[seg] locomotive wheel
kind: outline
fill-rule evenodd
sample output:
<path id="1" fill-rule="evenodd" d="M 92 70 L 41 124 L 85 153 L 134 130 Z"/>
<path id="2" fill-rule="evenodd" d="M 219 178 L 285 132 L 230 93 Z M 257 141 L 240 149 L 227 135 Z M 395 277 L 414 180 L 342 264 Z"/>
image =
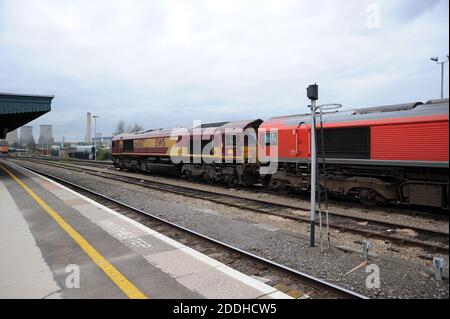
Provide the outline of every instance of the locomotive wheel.
<path id="1" fill-rule="evenodd" d="M 186 170 L 184 172 L 183 170 L 182 177 L 182 178 L 187 179 L 185 180 L 191 181 L 193 180 L 192 175 L 192 173 L 190 171 Z"/>
<path id="2" fill-rule="evenodd" d="M 225 181 L 227 185 L 227 187 L 232 188 L 238 185 L 237 184 L 237 183 L 234 177 L 235 176 L 229 176 L 225 178 Z"/>
<path id="3" fill-rule="evenodd" d="M 264 187 L 268 188 L 270 186 L 271 180 L 271 175 L 267 175 L 262 178 L 261 179 L 261 183 L 262 183 Z"/>
<path id="4" fill-rule="evenodd" d="M 288 195 L 292 192 L 292 188 L 291 188 L 289 183 L 283 181 L 279 183 L 277 189 L 279 195 Z"/>
<path id="5" fill-rule="evenodd" d="M 246 188 L 248 186 L 244 177 L 243 177 L 239 179 L 239 183 L 238 184 L 243 187 Z"/>
<path id="6" fill-rule="evenodd" d="M 368 189 L 363 189 L 359 191 L 358 198 L 359 202 L 363 205 L 368 207 L 372 207 L 377 205 L 383 202 L 383 198 L 376 192 L 372 190 Z"/>
<path id="7" fill-rule="evenodd" d="M 289 188 L 282 188 L 278 190 L 278 194 L 281 195 L 289 195 L 291 193 L 291 189 Z"/>
<path id="8" fill-rule="evenodd" d="M 365 198 L 359 198 L 359 202 L 363 205 L 368 207 L 372 207 L 377 206 L 380 202 L 375 198 L 369 198 L 371 199 Z"/>

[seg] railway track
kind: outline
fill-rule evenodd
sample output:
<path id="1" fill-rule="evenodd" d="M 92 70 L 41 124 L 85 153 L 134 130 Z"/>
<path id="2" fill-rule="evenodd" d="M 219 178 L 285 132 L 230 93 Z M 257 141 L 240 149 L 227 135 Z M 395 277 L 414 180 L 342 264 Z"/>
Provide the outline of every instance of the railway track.
<path id="1" fill-rule="evenodd" d="M 306 292 L 300 299 L 312 298 L 317 299 L 327 298 L 344 299 L 367 299 L 369 298 L 358 293 L 336 285 L 277 263 L 191 230 L 163 219 L 155 215 L 134 207 L 127 204 L 61 178 L 33 168 L 25 167 L 27 169 L 64 185 L 118 212 L 136 220 L 169 237 L 182 242 L 195 249 L 213 258 L 226 263 L 229 266 L 252 276 L 262 277 L 279 278 L 279 280 L 272 280 L 271 286 L 276 286 L 280 281 L 294 292 L 300 290 Z"/>
<path id="2" fill-rule="evenodd" d="M 434 208 L 430 213 L 430 208 L 402 206 L 398 206 L 394 204 L 387 204 L 380 207 L 389 211 L 390 214 L 410 216 L 417 217 L 421 217 L 438 221 L 449 221 L 449 214 L 448 210 Z M 83 166 L 83 164 L 87 164 L 90 166 L 107 169 L 115 169 L 111 161 L 99 161 L 79 159 L 72 158 L 68 159 L 63 159 L 40 156 L 28 157 L 31 159 L 36 159 L 45 161 L 71 165 L 77 165 Z M 272 195 L 287 196 L 285 195 L 280 195 L 277 191 L 262 189 L 257 186 L 244 188 L 248 192 L 256 194 L 265 193 Z M 345 209 L 347 201 L 339 198 L 339 204 Z M 350 207 L 354 208 L 354 205 L 358 205 L 356 202 L 352 201 Z M 201 180 L 200 182 L 192 181 L 196 184 L 202 184 Z M 175 178 L 172 176 L 163 176 L 166 178 Z M 303 208 L 295 206 L 296 208 L 301 210 Z M 367 209 L 367 207 L 362 206 L 362 208 Z M 215 186 L 221 186 L 220 184 Z M 224 188 L 228 188 L 225 185 Z"/>
<path id="3" fill-rule="evenodd" d="M 43 156 L 36 156 L 32 157 L 23 157 L 21 158 L 34 159 L 46 161 L 61 162 L 71 162 L 81 164 L 79 165 L 88 163 L 90 165 L 101 167 L 113 167 L 113 165 L 112 161 L 102 161 L 92 160 L 80 159 L 72 158 L 66 159 L 54 158 Z"/>
<path id="4" fill-rule="evenodd" d="M 309 223 L 309 218 L 298 214 L 299 211 L 310 211 L 292 205 L 276 203 L 267 201 L 247 198 L 241 196 L 226 194 L 178 185 L 121 174 L 96 170 L 95 168 L 87 168 L 69 164 L 53 163 L 31 160 L 31 162 L 76 171 L 82 173 L 145 187 L 161 191 L 168 192 L 179 195 L 214 202 L 220 204 L 256 212 L 280 217 L 293 220 L 304 223 Z M 408 245 L 418 247 L 422 247 L 435 252 L 448 253 L 449 245 L 449 235 L 448 231 L 440 231 L 433 229 L 422 227 L 416 227 L 406 224 L 388 222 L 374 218 L 351 216 L 335 212 L 329 212 L 330 220 L 330 228 L 346 232 L 360 235 L 366 238 L 374 238 L 396 243 L 402 245 Z M 417 235 L 413 238 L 402 234 L 402 229 L 408 229 L 413 231 Z"/>

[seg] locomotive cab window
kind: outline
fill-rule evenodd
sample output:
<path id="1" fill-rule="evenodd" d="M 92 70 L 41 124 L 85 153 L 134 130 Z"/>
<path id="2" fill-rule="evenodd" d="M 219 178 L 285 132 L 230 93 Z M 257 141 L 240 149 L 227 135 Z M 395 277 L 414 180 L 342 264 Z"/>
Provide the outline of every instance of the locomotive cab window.
<path id="1" fill-rule="evenodd" d="M 208 138 L 210 139 L 203 139 L 202 137 L 201 144 L 201 149 L 202 151 L 206 149 L 207 145 L 208 146 L 209 152 L 210 155 L 214 155 L 214 135 L 212 135 Z"/>
<path id="2" fill-rule="evenodd" d="M 249 147 L 255 147 L 257 143 L 257 141 L 255 133 L 252 133 L 244 135 L 244 146 Z"/>
<path id="3" fill-rule="evenodd" d="M 232 146 L 233 146 L 233 135 L 225 135 L 225 144 L 227 147 Z"/>
<path id="4" fill-rule="evenodd" d="M 229 135 L 225 135 L 225 146 L 228 147 L 239 147 L 239 140 L 236 135 L 230 134 Z"/>
<path id="5" fill-rule="evenodd" d="M 278 144 L 278 133 L 268 132 L 266 133 L 265 133 L 263 137 L 263 141 L 264 145 L 269 146 L 277 146 Z"/>
<path id="6" fill-rule="evenodd" d="M 134 145 L 133 140 L 124 140 L 123 142 L 123 146 L 124 152 L 133 152 L 134 150 Z"/>

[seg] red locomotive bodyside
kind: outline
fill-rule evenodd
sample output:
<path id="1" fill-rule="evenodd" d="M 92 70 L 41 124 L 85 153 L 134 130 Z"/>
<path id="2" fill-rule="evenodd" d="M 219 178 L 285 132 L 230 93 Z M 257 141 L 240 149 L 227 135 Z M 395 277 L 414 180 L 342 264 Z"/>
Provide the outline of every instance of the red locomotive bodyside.
<path id="1" fill-rule="evenodd" d="M 449 125 L 448 102 L 443 104 L 434 104 L 430 102 L 426 104 L 418 104 L 409 110 L 374 112 L 361 114 L 360 110 L 340 112 L 325 115 L 323 127 L 325 131 L 332 129 L 338 129 L 367 128 L 369 131 L 367 144 L 369 149 L 367 158 L 361 158 L 341 155 L 336 158 L 331 155 L 326 157 L 331 161 L 338 158 L 340 163 L 344 159 L 355 160 L 353 159 L 380 161 L 402 161 L 412 165 L 416 162 L 437 162 L 448 167 L 449 153 Z M 259 129 L 259 138 L 260 142 L 259 157 L 262 161 L 274 160 L 277 155 L 279 162 L 303 162 L 308 160 L 310 156 L 310 115 L 303 115 L 271 119 L 263 123 Z M 271 130 L 277 133 L 277 145 L 264 145 L 264 136 Z M 318 144 L 320 144 L 320 131 L 318 126 Z M 365 115 L 370 115 L 371 118 L 367 119 Z"/>
<path id="2" fill-rule="evenodd" d="M 449 103 L 447 99 L 426 102 L 368 108 L 323 114 L 323 128 L 318 123 L 317 134 L 318 159 L 325 157 L 325 166 L 328 174 L 319 179 L 323 187 L 326 179 L 329 192 L 339 196 L 356 198 L 365 203 L 373 203 L 386 201 L 448 208 L 449 186 L 448 178 L 449 158 Z M 270 119 L 261 125 L 258 132 L 259 142 L 258 157 L 263 166 L 276 161 L 277 170 L 262 176 L 264 183 L 277 188 L 293 188 L 305 191 L 309 190 L 310 176 L 311 115 L 305 114 Z M 323 168 L 322 160 L 319 160 L 319 168 Z"/>
<path id="3" fill-rule="evenodd" d="M 421 118 L 416 118 L 416 123 L 404 124 L 376 125 L 371 127 L 371 159 L 376 160 L 424 161 L 433 162 L 448 162 L 449 144 L 449 126 L 448 117 L 432 121 L 424 120 Z"/>

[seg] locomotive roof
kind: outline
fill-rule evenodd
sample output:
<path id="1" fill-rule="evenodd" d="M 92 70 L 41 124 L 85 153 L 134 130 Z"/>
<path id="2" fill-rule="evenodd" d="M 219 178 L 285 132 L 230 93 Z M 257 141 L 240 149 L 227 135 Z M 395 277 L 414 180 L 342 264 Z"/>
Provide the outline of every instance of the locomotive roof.
<path id="1" fill-rule="evenodd" d="M 418 116 L 449 115 L 449 99 L 441 99 L 439 100 L 431 100 L 425 103 L 419 102 L 373 107 L 329 112 L 329 113 L 324 112 L 323 117 L 323 121 L 327 123 L 340 122 L 347 122 L 365 120 L 372 120 L 388 118 L 414 117 Z M 288 126 L 293 125 L 297 125 L 302 122 L 306 123 L 310 123 L 311 113 L 306 113 L 304 114 L 300 114 L 287 116 L 275 117 L 271 118 L 263 123 L 263 125 L 267 125 L 276 123 Z"/>
<path id="2" fill-rule="evenodd" d="M 254 120 L 235 121 L 219 123 L 221 125 L 212 125 L 204 124 L 206 125 L 201 125 L 202 130 L 202 134 L 205 129 L 218 130 L 224 133 L 226 129 L 236 129 L 238 128 L 244 130 L 248 128 L 249 127 L 254 126 L 258 127 L 263 121 L 259 119 L 252 119 Z M 192 131 L 196 129 L 200 127 L 197 127 L 189 130 Z M 195 130 L 194 132 L 195 136 L 197 133 Z"/>
<path id="3" fill-rule="evenodd" d="M 212 123 L 202 124 L 201 125 L 196 127 L 197 128 L 218 128 L 223 126 L 229 123 L 230 122 L 220 122 L 216 123 Z"/>
<path id="4" fill-rule="evenodd" d="M 136 132 L 130 133 L 122 133 L 117 135 L 113 137 L 113 140 L 129 139 L 133 139 L 138 137 L 143 138 L 141 137 L 161 136 L 165 136 L 171 132 L 173 130 L 169 129 L 165 129 L 161 128 L 163 129 L 151 129 L 143 131 Z"/>
<path id="5" fill-rule="evenodd" d="M 223 132 L 226 129 L 231 129 L 240 128 L 244 130 L 252 125 L 259 126 L 263 121 L 259 119 L 254 120 L 237 121 L 203 124 L 193 129 L 201 128 L 201 132 L 207 129 L 218 129 Z M 173 129 L 160 129 L 143 131 L 131 133 L 124 133 L 114 136 L 113 140 L 132 139 L 138 138 L 161 137 L 170 136 L 172 132 L 178 129 L 184 129 L 182 128 L 175 128 Z M 191 132 L 194 130 L 191 128 L 187 129 Z"/>

